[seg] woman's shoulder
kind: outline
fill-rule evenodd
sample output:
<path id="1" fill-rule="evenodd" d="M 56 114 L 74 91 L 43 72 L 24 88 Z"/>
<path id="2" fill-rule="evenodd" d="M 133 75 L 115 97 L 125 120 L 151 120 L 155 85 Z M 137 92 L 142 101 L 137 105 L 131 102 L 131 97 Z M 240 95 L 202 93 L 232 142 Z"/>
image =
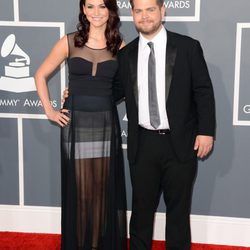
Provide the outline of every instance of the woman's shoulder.
<path id="1" fill-rule="evenodd" d="M 67 40 L 69 47 L 70 48 L 74 48 L 75 46 L 75 38 L 78 32 L 76 31 L 74 32 L 68 33 L 66 34 Z"/>
<path id="2" fill-rule="evenodd" d="M 68 39 L 74 39 L 74 38 L 77 33 L 77 31 L 72 32 L 66 34 L 66 35 Z"/>

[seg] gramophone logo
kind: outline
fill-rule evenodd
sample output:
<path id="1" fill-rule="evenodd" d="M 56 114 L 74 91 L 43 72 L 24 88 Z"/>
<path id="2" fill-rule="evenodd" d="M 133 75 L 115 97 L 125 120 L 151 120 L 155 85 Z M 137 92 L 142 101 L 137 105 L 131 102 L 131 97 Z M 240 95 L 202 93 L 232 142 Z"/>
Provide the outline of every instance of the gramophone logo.
<path id="1" fill-rule="evenodd" d="M 0 90 L 18 93 L 25 92 L 36 91 L 35 83 L 33 77 L 30 77 L 30 57 L 18 46 L 16 42 L 16 38 L 14 34 L 10 34 L 5 40 L 2 45 L 1 50 L 1 57 L 6 58 L 11 55 L 17 56 L 14 61 L 10 62 L 4 66 L 4 76 L 0 76 Z"/>

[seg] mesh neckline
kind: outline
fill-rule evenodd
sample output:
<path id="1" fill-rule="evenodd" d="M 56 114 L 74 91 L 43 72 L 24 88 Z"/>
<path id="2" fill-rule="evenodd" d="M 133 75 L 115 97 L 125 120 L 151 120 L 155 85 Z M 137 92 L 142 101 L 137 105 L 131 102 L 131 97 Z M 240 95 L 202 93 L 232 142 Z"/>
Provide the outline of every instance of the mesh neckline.
<path id="1" fill-rule="evenodd" d="M 90 49 L 93 50 L 102 50 L 107 49 L 107 47 L 101 48 L 92 48 L 85 44 L 84 46 L 85 46 Z"/>

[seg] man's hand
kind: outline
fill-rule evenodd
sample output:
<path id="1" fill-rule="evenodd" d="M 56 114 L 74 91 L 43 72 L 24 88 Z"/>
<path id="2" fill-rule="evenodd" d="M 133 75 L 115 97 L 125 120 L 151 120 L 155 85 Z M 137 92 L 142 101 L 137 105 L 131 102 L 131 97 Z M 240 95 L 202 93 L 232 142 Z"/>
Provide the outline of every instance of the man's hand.
<path id="1" fill-rule="evenodd" d="M 202 158 L 208 155 L 208 154 L 211 150 L 213 146 L 213 138 L 212 136 L 198 135 L 196 138 L 194 148 L 194 150 L 198 150 L 197 153 L 197 157 Z"/>
<path id="2" fill-rule="evenodd" d="M 69 91 L 68 88 L 64 88 L 66 89 L 63 91 L 62 102 L 62 106 L 64 104 L 65 100 L 66 99 L 67 99 L 69 95 Z"/>

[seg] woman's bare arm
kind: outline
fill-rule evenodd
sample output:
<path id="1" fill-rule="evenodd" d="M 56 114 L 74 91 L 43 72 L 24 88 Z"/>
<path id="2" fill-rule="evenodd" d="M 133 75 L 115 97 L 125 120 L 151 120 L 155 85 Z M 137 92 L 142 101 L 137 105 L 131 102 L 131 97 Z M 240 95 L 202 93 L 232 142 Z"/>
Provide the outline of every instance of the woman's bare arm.
<path id="1" fill-rule="evenodd" d="M 48 118 L 49 119 L 57 123 L 61 126 L 63 126 L 67 124 L 69 120 L 69 118 L 64 114 L 62 113 L 67 112 L 67 110 L 62 110 L 63 112 L 56 111 L 53 108 L 50 102 L 49 93 L 47 85 L 47 78 L 55 71 L 57 67 L 59 67 L 62 62 L 67 58 L 68 54 L 68 44 L 67 37 L 65 36 L 59 40 L 55 45 L 47 57 L 38 69 L 35 75 L 35 81 L 38 93 L 39 96 L 41 100 L 46 114 Z"/>

